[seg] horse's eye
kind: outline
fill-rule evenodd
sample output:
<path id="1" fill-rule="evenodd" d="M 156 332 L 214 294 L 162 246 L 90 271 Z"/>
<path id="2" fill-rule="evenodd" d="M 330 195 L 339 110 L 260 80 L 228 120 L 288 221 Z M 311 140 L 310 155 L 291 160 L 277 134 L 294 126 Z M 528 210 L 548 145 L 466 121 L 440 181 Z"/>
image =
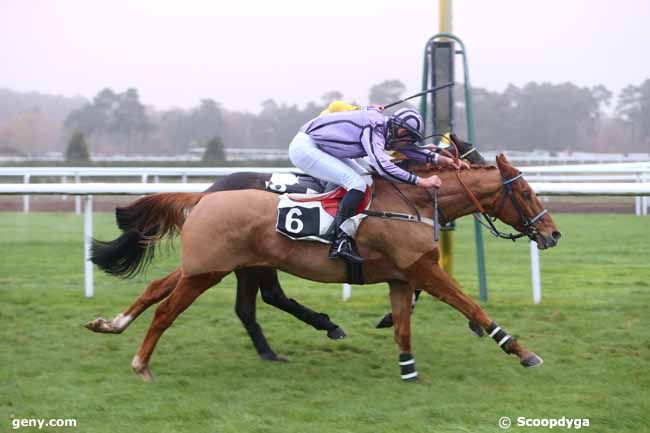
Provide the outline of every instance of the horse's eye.
<path id="1" fill-rule="evenodd" d="M 531 193 L 529 189 L 527 189 L 522 192 L 522 196 L 526 199 L 530 199 L 531 197 Z"/>

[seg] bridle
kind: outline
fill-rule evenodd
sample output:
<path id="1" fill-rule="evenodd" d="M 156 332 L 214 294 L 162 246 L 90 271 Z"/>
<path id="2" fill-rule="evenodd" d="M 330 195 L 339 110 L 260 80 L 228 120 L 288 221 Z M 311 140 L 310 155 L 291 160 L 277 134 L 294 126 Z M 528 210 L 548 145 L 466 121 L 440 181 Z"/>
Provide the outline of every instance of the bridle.
<path id="1" fill-rule="evenodd" d="M 456 176 L 464 190 L 477 208 L 477 212 L 472 213 L 478 223 L 487 228 L 490 233 L 496 237 L 514 241 L 525 236 L 533 241 L 538 233 L 538 229 L 535 225 L 542 217 L 548 213 L 548 209 L 544 208 L 534 216 L 530 218 L 525 213 L 514 192 L 513 185 L 516 181 L 523 179 L 523 173 L 520 172 L 514 177 L 507 179 L 501 176 L 503 185 L 499 192 L 498 200 L 498 205 L 493 207 L 495 217 L 490 217 L 481 204 L 463 180 L 460 173 L 460 169 L 456 169 Z M 495 224 L 498 215 L 504 204 L 506 196 L 508 197 L 518 214 L 520 223 L 522 223 L 524 230 L 516 234 L 503 232 L 498 229 Z M 456 154 L 452 156 L 457 162 L 460 157 L 458 156 L 459 152 L 457 144 L 452 140 L 451 141 Z M 433 204 L 437 207 L 437 199 Z M 505 189 L 506 194 L 502 193 Z"/>
<path id="2" fill-rule="evenodd" d="M 503 186 L 499 194 L 500 198 L 499 203 L 494 209 L 494 214 L 498 216 L 507 196 L 510 200 L 517 212 L 519 217 L 519 221 L 523 224 L 524 230 L 516 234 L 502 232 L 495 226 L 496 216 L 490 217 L 481 206 L 477 209 L 480 211 L 474 213 L 475 219 L 482 225 L 488 229 L 491 234 L 497 237 L 505 239 L 515 240 L 525 236 L 533 240 L 538 233 L 538 229 L 535 225 L 542 217 L 548 213 L 548 209 L 544 208 L 530 219 L 524 212 L 514 192 L 512 185 L 518 180 L 523 179 L 523 173 L 519 174 L 509 179 L 502 178 Z M 473 195 L 469 189 L 465 187 L 467 193 Z M 502 194 L 504 189 L 507 194 Z"/>

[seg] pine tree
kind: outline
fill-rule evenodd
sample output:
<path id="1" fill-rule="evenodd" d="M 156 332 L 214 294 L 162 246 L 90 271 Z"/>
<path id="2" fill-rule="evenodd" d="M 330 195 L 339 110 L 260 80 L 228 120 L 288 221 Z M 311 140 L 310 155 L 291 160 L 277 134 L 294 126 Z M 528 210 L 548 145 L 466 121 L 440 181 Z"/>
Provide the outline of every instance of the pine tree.
<path id="1" fill-rule="evenodd" d="M 203 157 L 203 162 L 221 162 L 225 161 L 225 156 L 224 149 L 222 141 L 220 137 L 214 137 L 206 143 L 205 151 Z"/>
<path id="2" fill-rule="evenodd" d="M 68 144 L 66 151 L 66 161 L 74 163 L 85 162 L 90 162 L 90 157 L 87 144 L 84 137 L 83 133 L 79 132 L 75 132 L 72 136 Z"/>

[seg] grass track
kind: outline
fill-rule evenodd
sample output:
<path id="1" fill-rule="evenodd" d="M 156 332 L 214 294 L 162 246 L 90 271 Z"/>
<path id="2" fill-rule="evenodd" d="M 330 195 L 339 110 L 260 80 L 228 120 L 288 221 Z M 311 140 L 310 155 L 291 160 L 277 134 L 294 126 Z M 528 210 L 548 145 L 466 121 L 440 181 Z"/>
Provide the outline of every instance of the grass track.
<path id="1" fill-rule="evenodd" d="M 538 418 L 590 418 L 590 432 L 650 432 L 650 328 L 648 323 L 650 294 L 650 218 L 621 215 L 558 215 L 554 217 L 564 236 L 558 248 L 542 253 L 543 304 L 531 304 L 528 244 L 487 239 L 490 298 L 486 308 L 493 318 L 546 360 L 541 368 L 525 371 L 514 358 L 505 356 L 490 339 L 479 340 L 469 335 L 464 318 L 448 307 L 427 297 L 419 303 L 413 322 L 413 346 L 423 384 L 401 384 L 398 376 L 397 353 L 391 331 L 372 328 L 388 306 L 386 286 L 354 286 L 352 300 L 340 302 L 340 286 L 313 283 L 282 275 L 285 292 L 310 307 L 327 313 L 348 332 L 348 339 L 337 342 L 263 303 L 258 304 L 258 319 L 276 352 L 290 356 L 290 364 L 260 362 L 234 312 L 234 281 L 231 277 L 205 294 L 163 335 L 151 364 L 157 383 L 144 385 L 130 372 L 130 361 L 149 325 L 152 311 L 148 311 L 122 335 L 98 335 L 81 328 L 84 322 L 97 316 L 111 317 L 126 307 L 150 279 L 174 269 L 178 259 L 172 253 L 156 260 L 146 277 L 123 281 L 96 274 L 96 297 L 88 300 L 83 297 L 82 218 L 69 214 L 0 214 L 0 431 L 11 431 L 11 418 L 77 418 L 77 428 L 55 428 L 48 431 L 117 432 L 497 432 L 500 416 Z M 471 220 L 460 221 L 455 243 L 456 277 L 473 297 L 477 294 Z M 95 214 L 95 235 L 104 240 L 118 234 L 110 214 Z M 510 432 L 549 431 L 512 426 Z"/>

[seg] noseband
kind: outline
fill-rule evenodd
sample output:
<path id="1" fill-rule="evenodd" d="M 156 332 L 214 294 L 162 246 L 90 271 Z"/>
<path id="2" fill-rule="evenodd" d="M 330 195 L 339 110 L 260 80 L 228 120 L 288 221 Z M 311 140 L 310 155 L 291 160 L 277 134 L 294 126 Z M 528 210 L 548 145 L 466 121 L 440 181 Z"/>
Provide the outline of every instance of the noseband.
<path id="1" fill-rule="evenodd" d="M 548 209 L 543 209 L 532 218 L 528 218 L 524 212 L 516 196 L 512 187 L 513 183 L 523 178 L 523 174 L 519 173 L 518 175 L 509 179 L 502 178 L 503 186 L 507 194 L 500 193 L 499 205 L 495 207 L 494 214 L 497 215 L 503 206 L 506 197 L 509 197 L 511 202 L 518 213 L 519 219 L 525 230 L 517 234 L 507 233 L 502 232 L 496 227 L 494 223 L 498 217 L 490 217 L 480 205 L 478 209 L 483 217 L 482 221 L 477 212 L 473 214 L 478 222 L 489 230 L 491 234 L 499 238 L 510 239 L 514 241 L 519 238 L 526 236 L 533 240 L 538 231 L 535 225 L 544 215 L 548 213 Z M 469 194 L 473 196 L 470 190 L 461 182 Z"/>

